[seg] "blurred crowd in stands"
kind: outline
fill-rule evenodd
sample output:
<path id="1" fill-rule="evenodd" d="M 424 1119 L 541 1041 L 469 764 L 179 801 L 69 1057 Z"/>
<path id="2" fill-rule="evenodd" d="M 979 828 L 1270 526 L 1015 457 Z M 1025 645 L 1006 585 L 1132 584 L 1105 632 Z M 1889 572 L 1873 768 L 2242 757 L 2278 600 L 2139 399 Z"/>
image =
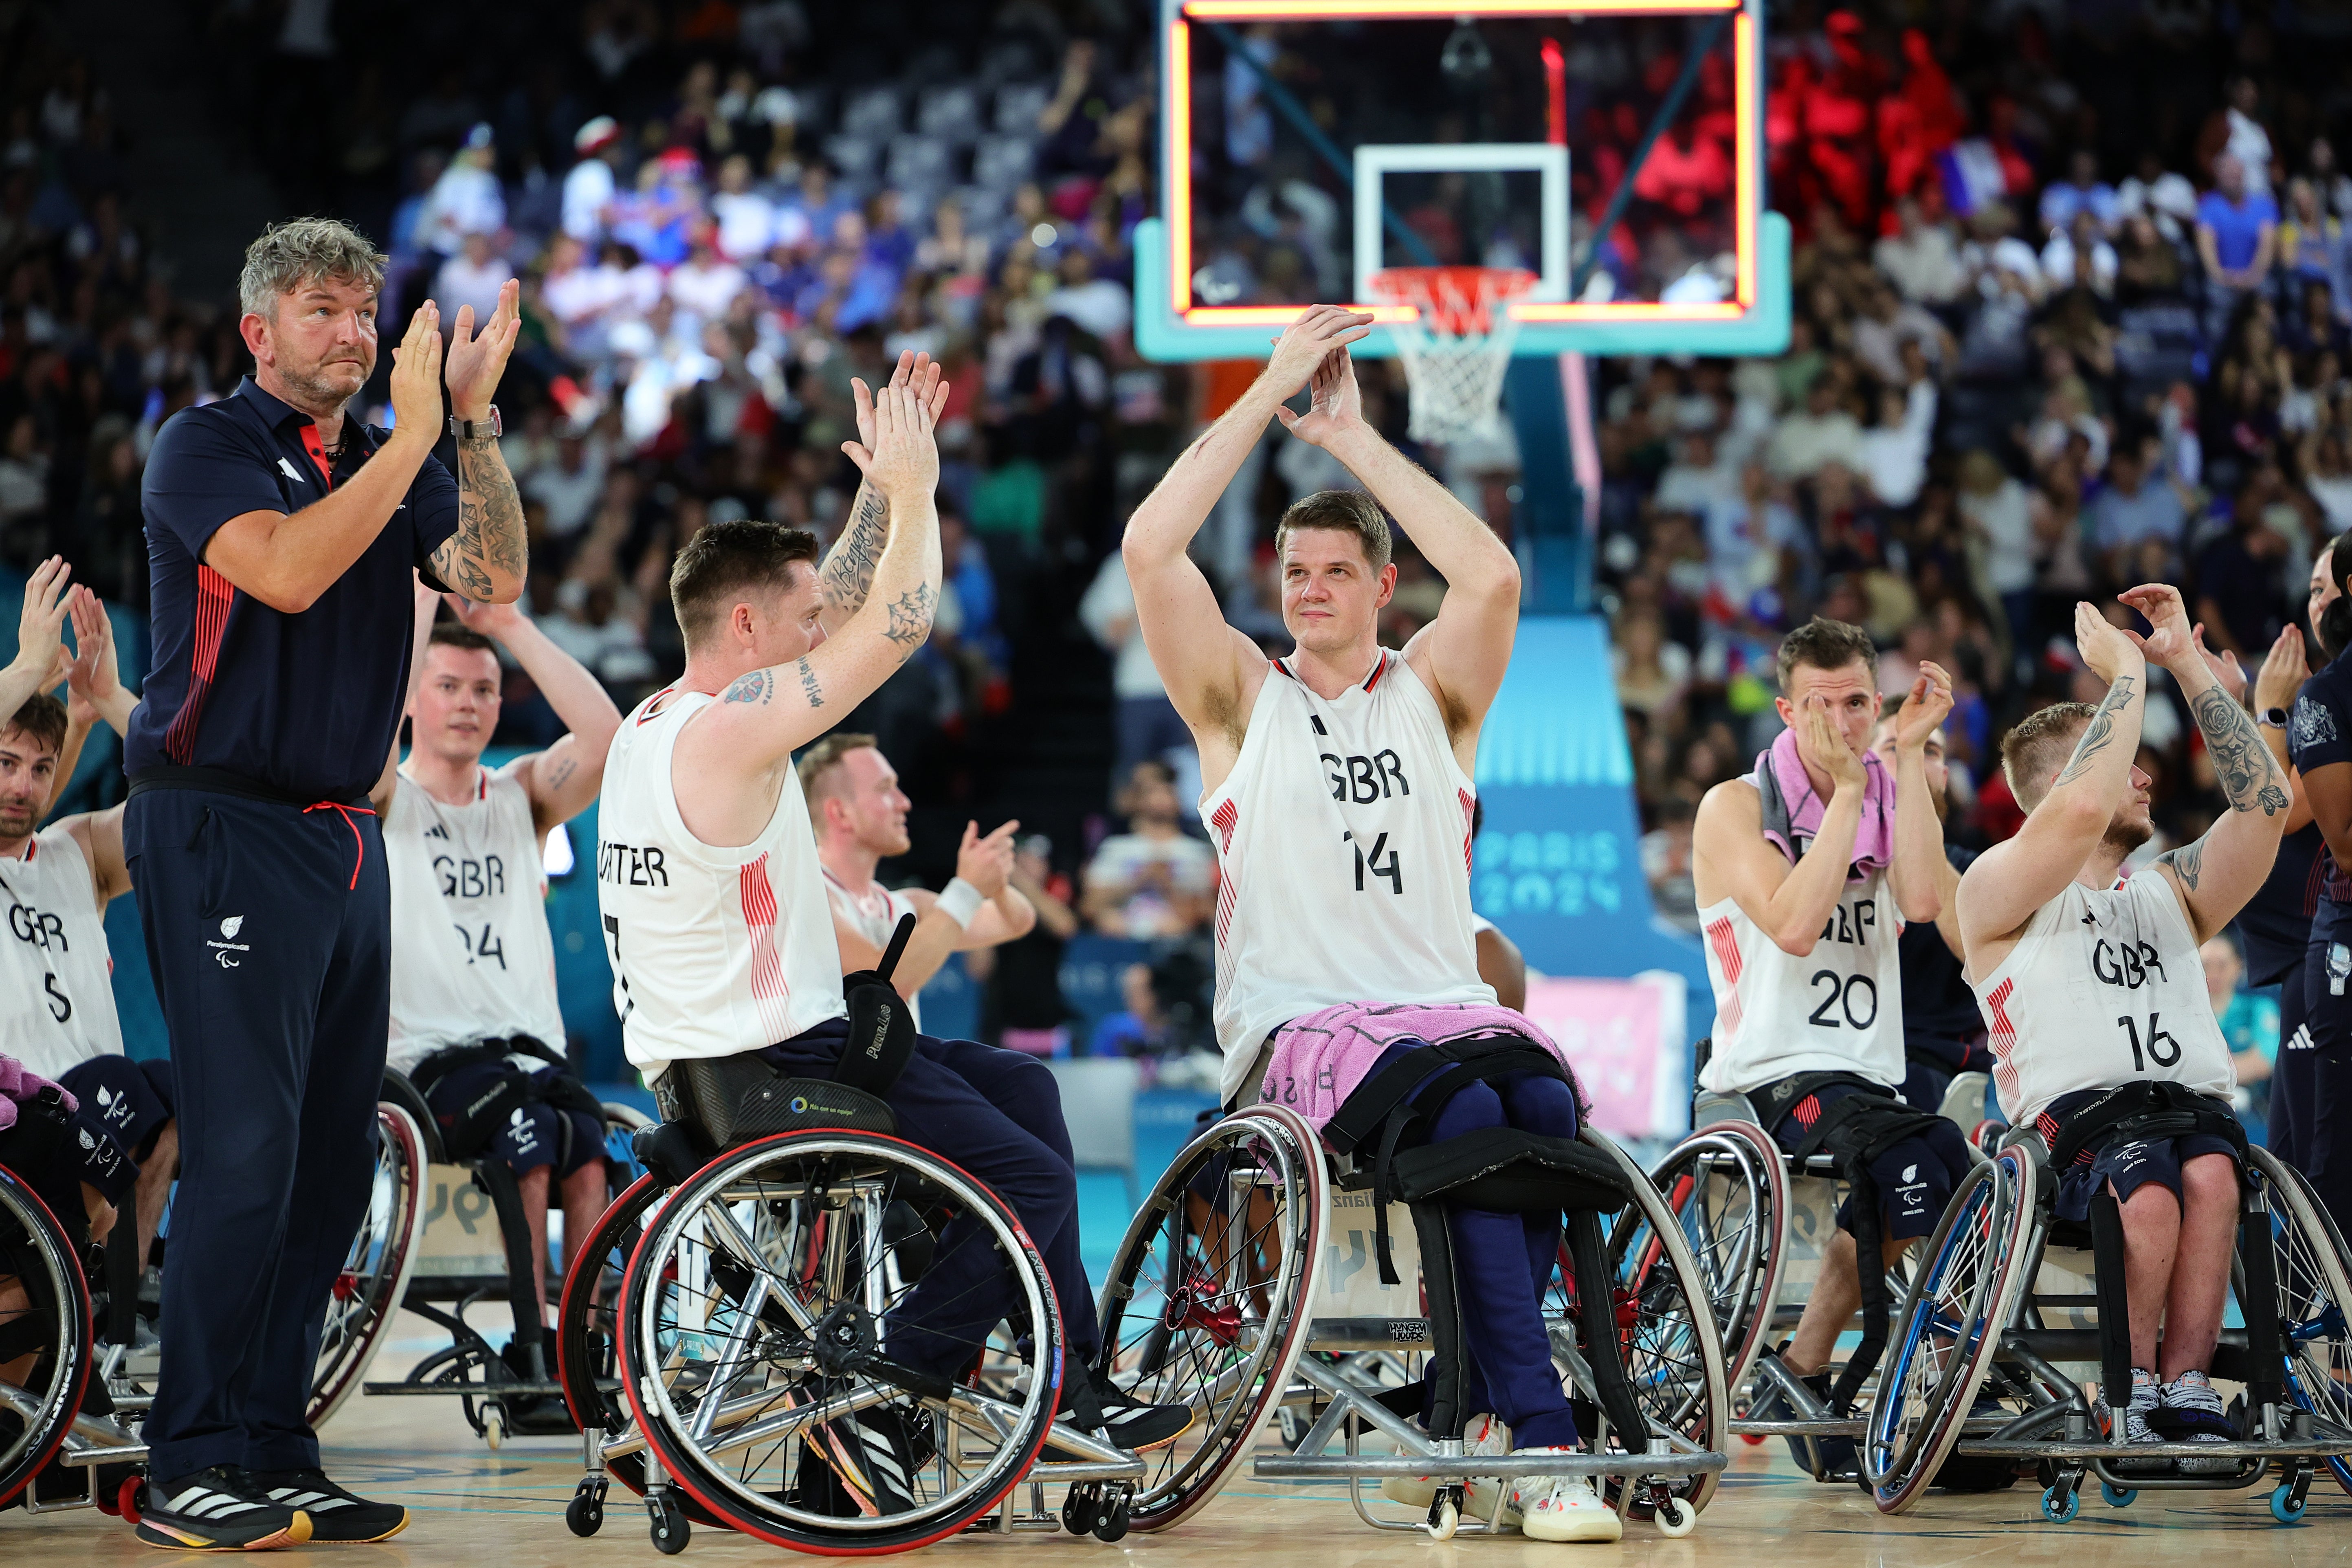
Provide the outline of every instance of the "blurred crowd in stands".
<path id="1" fill-rule="evenodd" d="M 710 520 L 751 514 L 835 531 L 852 494 L 850 384 L 917 348 L 947 363 L 941 509 L 950 581 L 930 647 L 848 724 L 877 733 L 926 809 L 1024 817 L 1031 877 L 1063 910 L 998 971 L 1051 976 L 1060 942 L 1082 929 L 1144 945 L 1107 1048 L 1155 1052 L 1199 1043 L 1213 864 L 1191 816 L 1196 766 L 1139 642 L 1115 545 L 1125 514 L 1257 367 L 1147 363 L 1129 338 L 1134 226 L 1156 210 L 1155 40 L 1149 6 L 626 0 L 420 7 L 397 50 L 352 5 L 219 2 L 201 26 L 217 132 L 268 174 L 284 208 L 349 216 L 393 256 L 387 322 L 431 294 L 449 316 L 520 277 L 528 323 L 500 401 L 534 539 L 530 612 L 629 704 L 680 667 L 666 575 L 678 543 Z M 1775 639 L 1813 612 L 1870 626 L 1890 692 L 1933 658 L 1960 680 L 1951 737 L 1955 839 L 1997 839 L 2017 818 L 1991 762 L 2006 724 L 2084 681 L 2062 639 L 2069 603 L 2156 576 L 2189 584 L 2210 645 L 2252 665 L 2295 607 L 2315 547 L 2352 521 L 2352 399 L 2346 384 L 2352 184 L 2330 138 L 2347 128 L 2342 37 L 2195 0 L 2021 0 L 1855 11 L 1798 0 L 1769 18 L 1769 188 L 1798 231 L 1793 342 L 1773 361 L 1598 361 L 1597 593 L 1611 617 L 1654 892 L 1686 923 L 1691 808 L 1769 741 Z M 181 293 L 123 198 L 128 156 L 106 89 L 46 7 L 0 16 L 0 566 L 61 551 L 110 599 L 144 603 L 139 467 L 163 419 L 232 389 L 247 365 L 231 300 Z M 1692 114 L 1655 147 L 1600 259 L 1604 289 L 1658 297 L 1714 266 L 1680 222 L 1728 181 L 1727 80 L 1701 72 Z M 1633 53 L 1570 49 L 1564 64 L 1577 113 L 1579 244 L 1587 244 L 1694 24 L 1658 20 Z M 1243 630 L 1285 647 L 1267 555 L 1280 505 L 1346 477 L 1301 443 L 1265 442 L 1201 546 Z M 1272 156 L 1236 112 L 1205 165 L 1244 216 L 1215 241 L 1267 287 L 1327 266 L 1304 236 L 1319 173 Z M 2200 829 L 2215 799 L 2189 725 L 2157 703 L 2146 736 L 2162 847 Z M 1508 447 L 1415 453 L 1507 535 L 1515 497 Z M 1400 643 L 1433 614 L 1444 586 L 1407 548 L 1386 634 Z M 541 742 L 555 721 L 515 671 L 501 741 Z M 1389 363 L 1365 366 L 1368 413 L 1402 440 L 1405 387 Z M 990 1028 L 1054 1030 L 1061 1022 L 997 985 Z M 952 847 L 919 816 L 913 878 Z M 1261 29 L 1248 46 L 1281 75 L 1283 32 Z M 1221 89 L 1247 108 L 1254 78 L 1230 69 Z"/>

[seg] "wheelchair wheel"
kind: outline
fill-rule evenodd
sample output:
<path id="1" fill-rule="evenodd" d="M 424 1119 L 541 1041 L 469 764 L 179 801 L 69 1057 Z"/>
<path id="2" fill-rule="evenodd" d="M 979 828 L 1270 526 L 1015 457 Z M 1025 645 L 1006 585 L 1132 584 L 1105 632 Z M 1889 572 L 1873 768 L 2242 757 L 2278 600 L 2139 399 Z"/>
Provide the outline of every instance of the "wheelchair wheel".
<path id="1" fill-rule="evenodd" d="M 1678 1212 L 1612 1141 L 1587 1127 L 1579 1141 L 1613 1156 L 1634 1192 L 1636 1204 L 1618 1215 L 1606 1236 L 1607 1257 L 1612 1272 L 1621 1357 L 1635 1397 L 1653 1430 L 1630 1443 L 1623 1433 L 1612 1434 L 1615 1446 L 1632 1453 L 1659 1435 L 1701 1451 L 1723 1452 L 1731 1412 L 1724 1344 L 1713 1310 L 1708 1276 L 1695 1257 L 1685 1228 L 1688 1206 Z M 1702 1473 L 1672 1481 L 1670 1494 L 1694 1513 L 1706 1507 L 1719 1480 L 1718 1474 Z M 1557 1274 L 1548 1295 L 1546 1317 L 1556 1345 L 1568 1328 L 1566 1282 Z M 1637 1500 L 1625 1510 L 1637 1519 L 1651 1514 L 1651 1502 Z M 1572 1385 L 1570 1397 L 1591 1401 L 1595 1389 Z M 1606 1495 L 1614 1506 L 1624 1483 L 1612 1478 Z"/>
<path id="2" fill-rule="evenodd" d="M 1219 1121 L 1192 1141 L 1164 1173 L 1133 1220 L 1100 1292 L 1103 1373 L 1141 1402 L 1191 1405 L 1197 1423 L 1182 1442 L 1143 1458 L 1151 1468 L 1131 1499 L 1129 1525 L 1141 1531 L 1166 1531 L 1203 1508 L 1255 1447 L 1258 1437 L 1283 1402 L 1308 1334 L 1328 1205 L 1324 1157 L 1315 1133 L 1296 1113 L 1277 1106 L 1255 1106 Z"/>
<path id="3" fill-rule="evenodd" d="M 1976 1391 L 1990 1368 L 2030 1269 L 2029 1248 L 2042 1171 L 2031 1151 L 2011 1147 L 1965 1174 L 1906 1291 L 1874 1385 L 1862 1447 L 1862 1462 L 1879 1510 L 1891 1515 L 1904 1512 L 1926 1491 L 1962 1432 Z"/>
<path id="4" fill-rule="evenodd" d="M 2248 1151 L 2271 1188 L 2276 1276 L 2280 1295 L 2277 1309 L 2286 1350 L 2286 1381 L 2291 1399 L 2330 1422 L 2352 1426 L 2352 1325 L 2347 1325 L 2347 1311 L 2352 1311 L 2352 1278 L 2348 1278 L 2343 1238 L 2305 1178 L 2263 1147 Z M 2352 1493 L 2352 1466 L 2342 1457 L 2328 1457 L 2324 1462 L 2344 1489 Z"/>
<path id="5" fill-rule="evenodd" d="M 4 1359 L 12 1363 L 26 1352 L 34 1356 L 31 1371 L 12 1384 L 0 1384 L 0 1508 L 9 1504 L 57 1451 L 81 1404 L 91 1370 L 94 1338 L 88 1285 L 70 1239 L 41 1199 L 11 1171 L 0 1166 L 0 1276 L 14 1277 L 7 1310 L 0 1310 L 0 1334 L 19 1340 L 24 1326 L 30 1325 L 31 1351 L 18 1350 Z"/>
<path id="6" fill-rule="evenodd" d="M 1743 1389 L 1756 1357 L 1769 1339 L 1782 1264 L 1790 1195 L 1783 1155 L 1768 1133 L 1752 1122 L 1725 1121 L 1695 1132 L 1668 1153 L 1651 1172 L 1651 1180 L 1679 1222 L 1678 1228 L 1694 1258 L 1722 1339 L 1722 1353 L 1730 1389 Z"/>
<path id="7" fill-rule="evenodd" d="M 324 1425 L 361 1384 L 376 1351 L 393 1325 L 420 1252 L 425 1220 L 424 1186 L 428 1165 L 425 1135 L 409 1110 L 396 1102 L 379 1102 L 378 1152 L 369 1210 L 335 1284 L 321 1334 L 306 1418 L 314 1429 Z"/>
<path id="8" fill-rule="evenodd" d="M 991 1510 L 1028 1469 L 1047 1437 L 1061 1384 L 1062 1326 L 1045 1265 L 1006 1204 L 959 1169 L 897 1138 L 845 1131 L 782 1133 L 723 1153 L 676 1192 L 649 1223 L 624 1276 L 620 1311 L 620 1379 L 638 1428 L 676 1483 L 729 1526 L 779 1545 L 837 1556 L 908 1551 L 954 1532 Z M 1001 1321 L 1033 1348 L 1028 1386 L 1006 1398 L 979 1392 L 961 1381 Z"/>
<path id="9" fill-rule="evenodd" d="M 602 1431 L 609 1442 L 634 1431 L 634 1416 L 617 1385 L 617 1315 L 625 1267 L 642 1238 L 644 1223 L 670 1190 L 651 1174 L 641 1176 L 617 1195 L 576 1250 L 562 1287 L 555 1340 L 556 1371 L 572 1417 L 583 1431 Z M 609 1455 L 604 1463 L 610 1477 L 641 1497 L 646 1489 L 646 1460 L 641 1452 Z M 720 1521 L 690 1498 L 681 1500 L 687 1517 L 696 1523 L 722 1528 Z"/>

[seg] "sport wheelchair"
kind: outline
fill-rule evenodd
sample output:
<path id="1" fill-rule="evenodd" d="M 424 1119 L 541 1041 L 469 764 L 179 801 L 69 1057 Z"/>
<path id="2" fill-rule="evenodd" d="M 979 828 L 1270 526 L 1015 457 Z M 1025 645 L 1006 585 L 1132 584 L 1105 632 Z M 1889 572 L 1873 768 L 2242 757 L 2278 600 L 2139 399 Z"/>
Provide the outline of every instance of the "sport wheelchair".
<path id="1" fill-rule="evenodd" d="M 1183 1443 L 1153 1455 L 1130 1507 L 1135 1529 L 1164 1531 L 1198 1513 L 1248 1458 L 1258 1479 L 1346 1479 L 1357 1514 L 1377 1529 L 1424 1530 L 1439 1540 L 1496 1524 L 1464 1517 L 1470 1478 L 1528 1474 L 1591 1476 L 1623 1514 L 1652 1517 L 1668 1535 L 1688 1534 L 1725 1466 L 1726 1374 L 1709 1302 L 1675 1217 L 1642 1173 L 1608 1139 L 1586 1128 L 1571 1152 L 1538 1169 L 1516 1131 L 1498 1131 L 1480 1206 L 1565 1210 L 1570 1216 L 1544 1308 L 1556 1361 L 1589 1452 L 1505 1461 L 1465 1455 L 1458 1395 L 1464 1357 L 1440 1197 L 1472 1184 L 1411 1192 L 1390 1226 L 1362 1170 L 1332 1158 L 1308 1123 L 1285 1106 L 1259 1103 L 1214 1121 L 1179 1154 L 1137 1214 L 1100 1292 L 1104 1373 L 1139 1400 L 1192 1405 L 1197 1421 Z M 1437 1483 L 1424 1521 L 1385 1520 L 1368 1510 L 1360 1483 L 1395 1475 Z M 1400 1242 L 1398 1287 L 1381 1287 L 1366 1246 L 1389 1228 L 1419 1238 L 1419 1272 Z M 1423 1412 L 1423 1373 L 1433 1380 L 1436 1407 L 1425 1431 L 1407 1419 Z"/>
<path id="2" fill-rule="evenodd" d="M 144 1496 L 146 1446 L 140 1433 L 160 1364 L 152 1342 L 139 1337 L 141 1258 L 136 1258 L 137 1215 L 129 1201 L 120 1207 L 110 1246 L 78 1247 L 69 1233 L 21 1177 L 0 1166 L 0 1250 L 29 1300 L 29 1310 L 18 1320 L 38 1342 L 33 1372 L 19 1384 L 0 1382 L 0 1507 L 23 1492 L 25 1508 L 36 1514 L 93 1507 L 136 1520 Z M 315 1364 L 307 1419 L 319 1428 L 347 1401 L 389 1330 L 416 1258 L 424 1218 L 418 1177 L 424 1169 L 425 1131 L 403 1105 L 386 1102 L 378 1106 L 378 1145 L 370 1207 L 332 1291 Z M 86 1473 L 80 1493 L 43 1499 L 27 1489 L 34 1477 L 53 1463 Z M 168 1257 L 168 1215 L 163 1248 Z"/>
<path id="3" fill-rule="evenodd" d="M 1799 1439 L 1815 1479 L 1851 1479 L 1834 1472 L 1818 1438 L 1862 1438 L 1863 1417 L 1824 1400 L 1766 1351 L 1775 1336 L 1790 1332 L 1802 1315 L 1835 1226 L 1843 1176 L 1838 1158 L 1824 1150 L 1796 1159 L 1780 1148 L 1746 1094 L 1698 1090 L 1694 1097 L 1693 1131 L 1653 1167 L 1649 1177 L 1668 1205 L 1706 1282 L 1737 1406 L 1728 1431 L 1754 1444 L 1777 1436 Z M 1864 1334 L 1853 1356 L 1835 1371 L 1834 1386 L 1858 1395 L 1884 1352 L 1895 1307 L 1907 1289 L 1908 1269 L 1900 1265 L 1876 1279 L 1866 1275 L 1858 1322 Z M 1971 1070 L 1953 1076 L 1937 1112 L 1960 1128 L 1975 1152 L 1990 1076 Z M 1751 1412 L 1769 1401 L 1794 1413 L 1786 1419 L 1757 1419 Z M 1707 1042 L 1700 1042 L 1699 1064 L 1704 1067 Z"/>
<path id="4" fill-rule="evenodd" d="M 2243 1441 L 2122 1446 L 2119 1413 L 2102 1435 L 2103 1412 L 2083 1387 L 2086 1371 L 2105 1390 L 2130 1388 L 2120 1216 L 2111 1194 L 2095 1196 L 2087 1226 L 2055 1217 L 2056 1173 L 2043 1139 L 2030 1129 L 2011 1131 L 1958 1190 L 1914 1275 L 1879 1382 L 1861 1450 L 1879 1510 L 1898 1514 L 1915 1504 L 1948 1456 L 2034 1463 L 2043 1485 L 2042 1516 L 2059 1523 L 2075 1518 L 2085 1477 L 2095 1477 L 2109 1505 L 2126 1507 L 2141 1489 L 2239 1489 L 2258 1486 L 2275 1464 L 2281 1476 L 2269 1499 L 2277 1522 L 2299 1521 L 2318 1465 L 2352 1491 L 2352 1334 L 2345 1312 L 2352 1293 L 2342 1238 L 2305 1179 L 2259 1146 L 2246 1150 L 2230 1316 L 2214 1355 L 2213 1377 L 2244 1386 L 2231 1415 Z M 2183 1109 L 2163 1092 L 2151 1094 L 2140 1122 L 2120 1121 L 2116 1136 L 2147 1135 Z M 2171 1460 L 2227 1461 L 2221 1473 L 2181 1473 Z"/>
<path id="5" fill-rule="evenodd" d="M 494 1451 L 513 1433 L 573 1433 L 569 1420 L 550 1421 L 564 1392 L 543 1349 L 547 1333 L 530 1254 L 530 1234 L 516 1176 L 495 1158 L 452 1160 L 444 1147 L 437 1122 L 421 1092 L 398 1070 L 385 1070 L 383 1100 L 404 1110 L 419 1137 L 402 1152 L 421 1200 L 413 1268 L 393 1300 L 450 1332 L 452 1343 L 420 1361 L 402 1379 L 364 1384 L 370 1396 L 457 1396 L 467 1424 Z M 628 1104 L 602 1102 L 609 1191 L 621 1193 L 644 1172 L 631 1152 L 630 1140 L 652 1120 Z M 470 1308 L 493 1298 L 504 1298 L 513 1327 L 511 1359 L 465 1319 Z M 352 1384 L 367 1368 L 364 1358 L 349 1363 Z"/>

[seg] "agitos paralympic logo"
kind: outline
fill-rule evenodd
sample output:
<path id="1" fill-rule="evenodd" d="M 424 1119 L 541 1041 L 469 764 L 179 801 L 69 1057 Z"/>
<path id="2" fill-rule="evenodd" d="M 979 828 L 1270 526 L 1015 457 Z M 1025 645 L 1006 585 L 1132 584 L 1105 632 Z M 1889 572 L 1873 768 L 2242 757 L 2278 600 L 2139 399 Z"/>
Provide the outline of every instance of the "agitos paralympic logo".
<path id="1" fill-rule="evenodd" d="M 205 945 L 214 952 L 216 962 L 225 969 L 241 966 L 241 960 L 231 954 L 249 952 L 251 946 L 232 941 L 241 931 L 244 916 L 232 916 L 221 920 L 219 926 L 222 940 L 207 940 Z"/>

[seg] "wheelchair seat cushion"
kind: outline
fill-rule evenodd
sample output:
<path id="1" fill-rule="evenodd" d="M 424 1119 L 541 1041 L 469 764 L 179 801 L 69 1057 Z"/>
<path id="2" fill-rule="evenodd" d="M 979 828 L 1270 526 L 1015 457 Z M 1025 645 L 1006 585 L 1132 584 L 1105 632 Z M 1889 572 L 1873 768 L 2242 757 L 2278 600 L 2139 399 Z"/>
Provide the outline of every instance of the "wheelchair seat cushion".
<path id="1" fill-rule="evenodd" d="M 653 1086 L 663 1121 L 683 1121 L 715 1151 L 775 1133 L 825 1129 L 843 1129 L 895 1134 L 898 1122 L 889 1106 L 875 1093 L 831 1079 L 786 1076 L 756 1054 L 675 1061 Z"/>
<path id="2" fill-rule="evenodd" d="M 2111 1091 L 2085 1090 L 2062 1097 L 2037 1119 L 2036 1129 L 2053 1148 L 2052 1164 L 2056 1182 L 2052 1211 L 2059 1224 L 2086 1224 L 2093 1196 L 2111 1183 L 2119 1201 L 2127 1202 L 2139 1188 L 2153 1182 L 2181 1197 L 2183 1164 L 2206 1153 L 2229 1156 L 2242 1176 L 2245 1156 L 2242 1131 L 2234 1140 L 2221 1120 L 2228 1112 L 2216 1101 L 2125 1117 L 2095 1131 L 2082 1125 L 2091 1118 L 2104 1116 L 2097 1104 Z M 2062 1166 L 2055 1151 L 2063 1150 L 2070 1157 Z"/>
<path id="3" fill-rule="evenodd" d="M 1485 1131 L 1397 1152 L 1391 1162 L 1392 1191 L 1401 1201 L 1415 1203 L 1441 1196 L 1463 1207 L 1491 1212 L 1552 1214 L 1583 1210 L 1612 1215 L 1632 1200 L 1632 1190 L 1610 1156 L 1576 1142 L 1509 1128 Z"/>

